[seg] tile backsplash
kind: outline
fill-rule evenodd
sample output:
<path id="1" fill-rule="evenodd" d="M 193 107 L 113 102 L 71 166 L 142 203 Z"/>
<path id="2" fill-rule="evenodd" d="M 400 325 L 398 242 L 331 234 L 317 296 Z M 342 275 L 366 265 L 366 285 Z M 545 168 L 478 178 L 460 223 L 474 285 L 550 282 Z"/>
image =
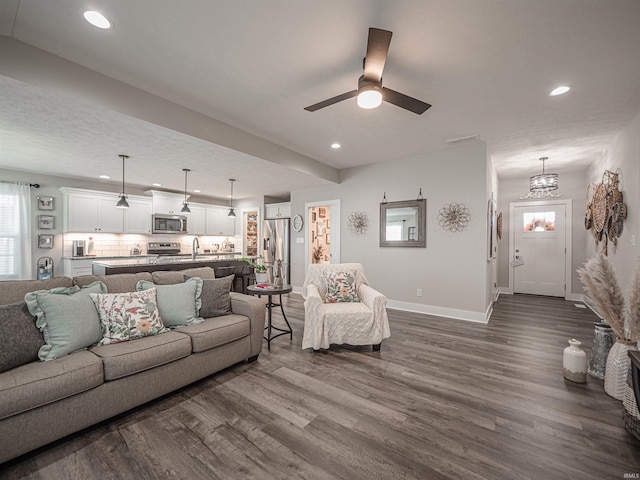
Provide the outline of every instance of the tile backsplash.
<path id="1" fill-rule="evenodd" d="M 99 257 L 114 256 L 129 256 L 134 246 L 139 245 L 142 255 L 147 255 L 147 243 L 152 242 L 179 242 L 181 253 L 190 254 L 192 250 L 193 235 L 146 235 L 124 234 L 96 234 L 66 233 L 63 237 L 63 257 L 72 257 L 72 246 L 74 240 L 86 240 L 88 249 L 89 238 L 93 239 L 95 256 Z M 200 246 L 200 254 L 207 250 L 213 250 L 213 244 L 222 245 L 224 241 L 234 244 L 234 252 L 242 252 L 241 236 L 228 237 L 197 235 Z"/>

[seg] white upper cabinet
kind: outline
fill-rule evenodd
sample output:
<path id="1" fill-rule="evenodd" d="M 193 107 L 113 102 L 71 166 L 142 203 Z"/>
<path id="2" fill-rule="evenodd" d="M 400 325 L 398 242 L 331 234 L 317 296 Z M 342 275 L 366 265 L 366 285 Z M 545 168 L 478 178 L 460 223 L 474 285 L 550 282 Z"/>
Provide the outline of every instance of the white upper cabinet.
<path id="1" fill-rule="evenodd" d="M 130 208 L 124 210 L 124 233 L 137 234 L 143 234 L 148 235 L 152 233 L 152 199 L 148 197 L 135 196 L 129 196 L 128 201 Z"/>
<path id="2" fill-rule="evenodd" d="M 64 187 L 60 189 L 63 193 L 63 226 L 65 232 L 84 232 L 117 233 L 123 233 L 124 217 L 123 209 L 115 208 L 118 200 L 118 194 L 68 188 Z"/>
<path id="3" fill-rule="evenodd" d="M 209 235 L 232 236 L 235 234 L 235 223 L 236 217 L 228 217 L 229 208 L 225 207 L 216 207 L 208 206 L 206 209 L 206 234 Z"/>
<path id="4" fill-rule="evenodd" d="M 265 205 L 265 219 L 291 218 L 291 202 L 283 202 L 281 203 L 277 203 Z"/>
<path id="5" fill-rule="evenodd" d="M 198 235 L 202 235 L 206 234 L 206 213 L 207 207 L 203 204 L 198 204 L 190 203 L 189 207 L 192 213 L 186 214 L 187 218 L 187 230 L 188 234 Z"/>
<path id="6" fill-rule="evenodd" d="M 178 194 L 174 194 L 166 192 L 161 192 L 152 190 L 144 193 L 151 193 L 153 200 L 153 214 L 161 214 L 182 215 L 181 210 L 183 206 L 184 199 L 184 195 Z"/>

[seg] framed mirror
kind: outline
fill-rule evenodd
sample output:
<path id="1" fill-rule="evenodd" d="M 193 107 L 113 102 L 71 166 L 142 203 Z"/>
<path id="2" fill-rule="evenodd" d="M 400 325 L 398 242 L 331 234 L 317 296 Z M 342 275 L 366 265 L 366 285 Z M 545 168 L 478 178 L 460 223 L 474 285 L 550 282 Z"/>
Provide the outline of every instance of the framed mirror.
<path id="1" fill-rule="evenodd" d="M 426 200 L 423 199 L 419 200 L 414 200 L 380 203 L 380 247 L 415 247 L 426 248 Z"/>

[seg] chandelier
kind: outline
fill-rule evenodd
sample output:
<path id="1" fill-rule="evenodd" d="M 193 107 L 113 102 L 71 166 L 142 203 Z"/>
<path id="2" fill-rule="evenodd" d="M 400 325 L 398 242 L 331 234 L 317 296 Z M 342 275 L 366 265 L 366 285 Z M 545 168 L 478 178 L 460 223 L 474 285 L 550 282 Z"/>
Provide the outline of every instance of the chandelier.
<path id="1" fill-rule="evenodd" d="M 543 169 L 542 174 L 535 175 L 530 177 L 530 192 L 546 192 L 553 191 L 558 189 L 558 174 L 552 173 L 545 173 L 544 163 L 549 157 L 543 157 L 539 159 L 543 162 Z"/>

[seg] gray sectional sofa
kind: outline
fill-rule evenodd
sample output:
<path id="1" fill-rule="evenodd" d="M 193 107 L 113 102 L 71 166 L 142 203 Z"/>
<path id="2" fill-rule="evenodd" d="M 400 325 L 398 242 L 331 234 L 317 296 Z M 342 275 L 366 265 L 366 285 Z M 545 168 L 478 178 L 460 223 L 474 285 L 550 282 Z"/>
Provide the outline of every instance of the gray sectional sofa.
<path id="1" fill-rule="evenodd" d="M 11 361 L 25 363 L 0 373 L 0 464 L 4 462 L 164 395 L 239 362 L 256 360 L 262 348 L 265 311 L 264 302 L 256 297 L 230 292 L 231 313 L 206 319 L 200 323 L 172 329 L 168 332 L 119 343 L 88 347 L 49 361 L 41 361 L 26 352 L 34 347 L 26 345 L 23 350 L 17 349 Z M 59 277 L 46 280 L 0 282 L 0 335 L 14 335 L 16 341 L 32 342 L 40 332 L 33 326 L 23 324 L 16 327 L 9 312 L 25 311 L 24 297 L 27 293 L 59 287 L 85 286 L 97 281 L 103 282 L 109 293 L 135 292 L 139 280 L 167 285 L 183 282 L 184 275 L 214 279 L 212 268 L 193 271 L 122 274 L 105 276 Z M 20 361 L 15 355 L 28 355 Z"/>

